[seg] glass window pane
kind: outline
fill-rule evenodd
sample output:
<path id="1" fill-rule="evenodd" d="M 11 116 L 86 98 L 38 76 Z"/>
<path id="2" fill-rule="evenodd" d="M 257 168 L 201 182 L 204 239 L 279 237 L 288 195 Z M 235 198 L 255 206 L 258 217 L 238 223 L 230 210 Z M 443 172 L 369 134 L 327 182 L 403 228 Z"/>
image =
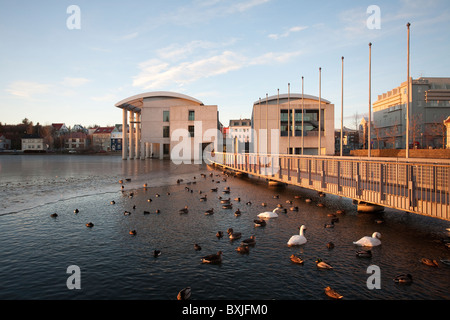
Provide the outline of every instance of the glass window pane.
<path id="1" fill-rule="evenodd" d="M 170 118 L 170 112 L 168 111 L 163 111 L 163 122 L 169 122 Z"/>

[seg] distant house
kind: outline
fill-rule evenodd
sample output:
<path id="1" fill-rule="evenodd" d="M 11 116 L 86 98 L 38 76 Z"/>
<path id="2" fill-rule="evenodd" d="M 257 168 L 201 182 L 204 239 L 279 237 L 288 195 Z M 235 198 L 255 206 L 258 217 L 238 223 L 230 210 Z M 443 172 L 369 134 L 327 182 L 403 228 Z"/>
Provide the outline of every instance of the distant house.
<path id="1" fill-rule="evenodd" d="M 79 149 L 85 149 L 88 145 L 88 143 L 87 134 L 83 132 L 73 132 L 71 133 L 66 135 L 65 138 L 65 148 L 70 150 Z"/>
<path id="2" fill-rule="evenodd" d="M 112 131 L 111 134 L 111 151 L 122 151 L 122 134 L 123 136 L 122 129 L 122 124 L 116 124 L 116 125 Z"/>
<path id="3" fill-rule="evenodd" d="M 44 143 L 44 139 L 38 136 L 38 135 L 29 134 L 24 136 L 23 136 L 21 140 L 22 144 L 22 151 L 27 152 L 41 152 L 46 150 Z"/>
<path id="4" fill-rule="evenodd" d="M 236 138 L 241 142 L 251 142 L 251 119 L 239 119 L 233 120 L 233 119 L 229 121 L 228 133 L 232 138 Z"/>
<path id="5" fill-rule="evenodd" d="M 2 135 L 1 137 L 0 135 L 0 150 L 9 150 L 11 147 L 11 141 L 10 139 L 6 139 L 6 137 Z"/>
<path id="6" fill-rule="evenodd" d="M 60 136 L 68 133 L 69 131 L 69 130 L 65 125 L 64 123 L 52 123 L 52 128 L 53 126 L 54 133 L 56 136 Z"/>
<path id="7" fill-rule="evenodd" d="M 88 129 L 84 128 L 83 126 L 79 124 L 76 124 L 72 127 L 71 132 L 82 132 L 87 134 L 88 133 Z"/>
<path id="8" fill-rule="evenodd" d="M 98 127 L 94 132 L 92 136 L 93 136 L 93 146 L 94 148 L 99 150 L 110 151 L 111 149 L 111 133 L 114 129 L 116 127 Z"/>

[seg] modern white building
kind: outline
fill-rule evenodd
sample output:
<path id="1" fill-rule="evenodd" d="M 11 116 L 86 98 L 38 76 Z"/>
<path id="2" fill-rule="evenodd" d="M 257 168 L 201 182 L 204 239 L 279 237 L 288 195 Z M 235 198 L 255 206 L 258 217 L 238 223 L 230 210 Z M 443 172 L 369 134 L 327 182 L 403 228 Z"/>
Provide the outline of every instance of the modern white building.
<path id="1" fill-rule="evenodd" d="M 27 135 L 26 135 L 21 138 L 22 146 L 22 151 L 27 152 L 38 152 L 43 151 L 46 149 L 44 145 L 44 139 L 38 136 L 38 135 L 29 134 Z"/>
<path id="2" fill-rule="evenodd" d="M 123 129 L 129 125 L 129 130 L 122 130 L 123 138 L 122 155 L 124 159 L 144 159 L 150 157 L 161 158 L 174 158 L 188 160 L 196 160 L 201 159 L 203 149 L 215 140 L 218 128 L 218 110 L 217 105 L 205 105 L 199 100 L 183 94 L 164 91 L 144 93 L 129 97 L 115 104 L 115 106 L 123 110 Z"/>
<path id="3" fill-rule="evenodd" d="M 243 143 L 247 142 L 251 142 L 251 119 L 234 119 L 229 121 L 229 128 L 228 133 L 231 138 L 237 138 L 238 141 Z"/>
<path id="4" fill-rule="evenodd" d="M 284 154 L 325 155 L 334 155 L 335 144 L 334 137 L 334 105 L 329 101 L 325 99 L 310 95 L 293 93 L 270 96 L 253 103 L 252 120 L 252 140 L 253 152 L 259 153 Z"/>

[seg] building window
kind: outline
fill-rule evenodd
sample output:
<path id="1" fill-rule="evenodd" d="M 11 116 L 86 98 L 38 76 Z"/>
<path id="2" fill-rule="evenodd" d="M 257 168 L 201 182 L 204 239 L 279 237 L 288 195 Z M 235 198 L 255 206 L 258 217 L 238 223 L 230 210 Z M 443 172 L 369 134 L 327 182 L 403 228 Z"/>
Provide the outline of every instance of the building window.
<path id="1" fill-rule="evenodd" d="M 194 126 L 188 126 L 188 130 L 190 134 L 191 137 L 194 137 Z"/>
<path id="2" fill-rule="evenodd" d="M 170 127 L 168 126 L 163 126 L 163 138 L 169 138 L 170 136 Z"/>
<path id="3" fill-rule="evenodd" d="M 163 155 L 169 155 L 170 151 L 170 144 L 163 144 Z"/>
<path id="4" fill-rule="evenodd" d="M 163 111 L 163 122 L 169 122 L 170 120 L 170 111 Z"/>
<path id="5" fill-rule="evenodd" d="M 191 110 L 189 110 L 189 114 L 188 119 L 190 121 L 194 121 L 195 119 L 195 111 Z"/>
<path id="6" fill-rule="evenodd" d="M 280 110 L 280 136 L 288 136 L 288 132 L 291 137 L 292 135 L 292 123 L 291 118 L 292 114 L 292 110 L 289 110 L 289 117 L 288 115 L 288 111 L 287 109 L 284 109 Z M 290 124 L 291 128 L 289 129 L 288 127 Z"/>

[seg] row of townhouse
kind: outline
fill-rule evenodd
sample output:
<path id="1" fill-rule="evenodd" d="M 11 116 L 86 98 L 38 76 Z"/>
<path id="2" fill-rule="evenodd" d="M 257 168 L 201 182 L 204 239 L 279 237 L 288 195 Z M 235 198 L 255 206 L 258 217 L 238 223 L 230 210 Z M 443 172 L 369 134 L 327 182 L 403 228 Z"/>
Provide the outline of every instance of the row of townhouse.
<path id="1" fill-rule="evenodd" d="M 83 129 L 77 128 L 78 131 L 74 132 L 70 132 L 65 125 L 58 125 L 55 134 L 55 139 L 59 140 L 59 149 L 66 150 L 80 150 L 91 149 L 95 151 L 122 151 L 122 125 L 118 125 L 111 127 L 98 127 L 90 129 Z M 44 137 L 37 134 L 28 134 L 22 137 L 22 151 L 27 152 L 41 152 L 52 149 Z"/>

